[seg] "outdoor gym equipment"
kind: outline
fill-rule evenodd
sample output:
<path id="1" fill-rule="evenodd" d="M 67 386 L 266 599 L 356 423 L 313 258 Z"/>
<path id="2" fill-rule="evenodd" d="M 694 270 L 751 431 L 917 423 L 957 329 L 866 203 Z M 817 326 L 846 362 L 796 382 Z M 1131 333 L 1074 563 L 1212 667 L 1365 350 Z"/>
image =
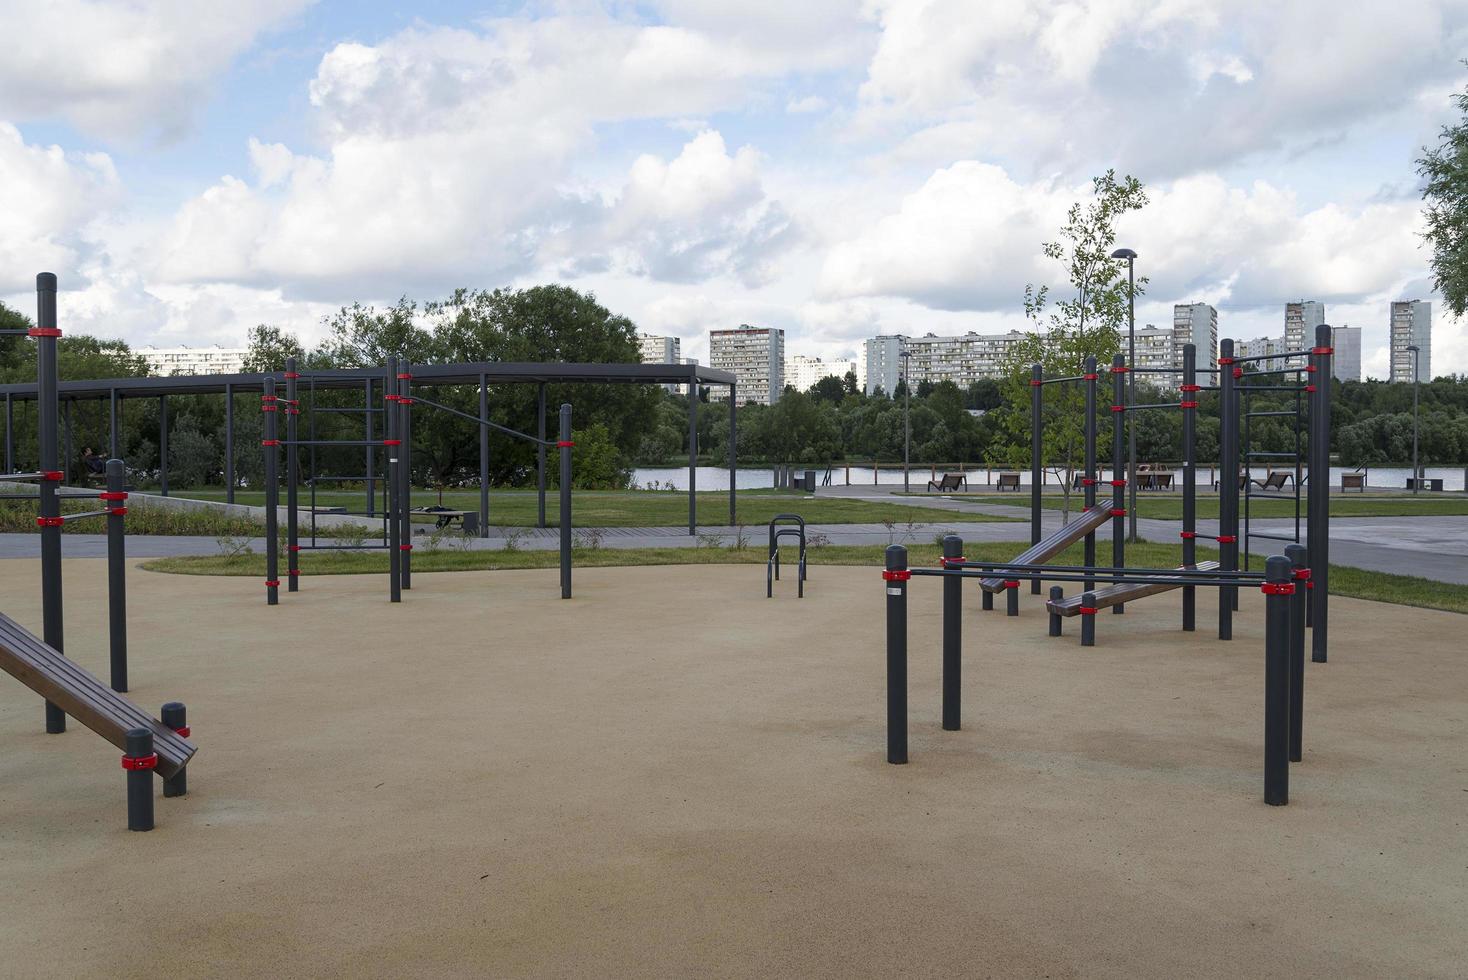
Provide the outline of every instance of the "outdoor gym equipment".
<path id="1" fill-rule="evenodd" d="M 780 540 L 785 537 L 796 538 L 799 547 L 798 556 L 797 597 L 803 599 L 803 586 L 807 576 L 807 544 L 804 519 L 797 514 L 778 514 L 769 523 L 768 557 L 767 562 L 767 597 L 773 597 L 773 582 L 780 579 Z"/>

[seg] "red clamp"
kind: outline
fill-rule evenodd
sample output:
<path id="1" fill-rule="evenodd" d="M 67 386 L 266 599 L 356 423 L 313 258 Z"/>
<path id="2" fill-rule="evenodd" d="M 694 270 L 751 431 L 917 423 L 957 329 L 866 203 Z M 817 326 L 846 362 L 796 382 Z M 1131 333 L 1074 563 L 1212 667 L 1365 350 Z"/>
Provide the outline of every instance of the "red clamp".
<path id="1" fill-rule="evenodd" d="M 1092 486 L 1097 485 L 1098 481 L 1095 479 L 1086 477 L 1082 477 L 1082 486 Z"/>
<path id="2" fill-rule="evenodd" d="M 883 579 L 887 581 L 908 581 L 911 577 L 911 570 L 903 569 L 905 570 L 883 570 Z"/>
<path id="3" fill-rule="evenodd" d="M 1237 543 L 1237 537 L 1233 535 L 1218 535 L 1215 540 L 1220 544 L 1231 543 Z"/>
<path id="4" fill-rule="evenodd" d="M 1006 580 L 1004 583 L 1004 587 L 1008 589 L 1017 589 L 1020 584 L 1018 580 Z"/>
<path id="5" fill-rule="evenodd" d="M 1291 595 L 1295 593 L 1295 585 L 1291 582 L 1278 583 L 1266 582 L 1261 585 L 1261 592 L 1267 595 Z"/>
<path id="6" fill-rule="evenodd" d="M 1235 380 L 1240 380 L 1243 376 L 1243 369 L 1240 367 L 1235 367 L 1233 371 L 1232 375 Z"/>
<path id="7" fill-rule="evenodd" d="M 397 446 L 401 445 L 401 440 L 397 439 L 385 439 L 382 444 L 385 446 Z"/>
<path id="8" fill-rule="evenodd" d="M 1125 487 L 1126 483 L 1126 479 L 1114 479 L 1109 481 L 1108 481 L 1111 486 L 1116 487 Z"/>
<path id="9" fill-rule="evenodd" d="M 298 576 L 302 573 L 299 569 L 288 569 L 288 575 L 292 577 Z"/>
<path id="10" fill-rule="evenodd" d="M 1044 383 L 1042 380 L 1030 379 L 1028 384 L 1032 387 L 1041 387 Z"/>
<path id="11" fill-rule="evenodd" d="M 1117 517 L 1125 516 L 1127 513 L 1126 509 L 1122 508 L 1112 508 L 1110 511 L 1110 516 Z"/>
<path id="12" fill-rule="evenodd" d="M 1094 381 L 1099 379 L 1099 373 L 1087 373 L 1082 376 L 1083 380 L 1090 381 Z"/>
<path id="13" fill-rule="evenodd" d="M 265 585 L 268 587 L 278 587 L 280 584 L 279 580 L 265 580 Z"/>
<path id="14" fill-rule="evenodd" d="M 262 412 L 275 412 L 278 410 L 276 405 L 271 404 L 269 405 L 262 405 Z"/>
<path id="15" fill-rule="evenodd" d="M 1235 363 L 1235 359 L 1231 357 L 1219 357 L 1216 362 L 1221 365 L 1230 365 Z"/>
<path id="16" fill-rule="evenodd" d="M 287 414 L 292 415 L 299 415 L 300 413 L 299 409 L 293 407 L 291 408 L 287 408 Z"/>
<path id="17" fill-rule="evenodd" d="M 570 448 L 575 445 L 574 441 L 568 440 L 561 440 L 556 443 L 558 448 Z"/>
<path id="18" fill-rule="evenodd" d="M 262 402 L 273 402 L 277 400 L 277 395 L 273 394 L 262 394 L 261 398 Z"/>
<path id="19" fill-rule="evenodd" d="M 398 373 L 396 376 L 398 380 L 409 380 L 414 376 L 410 373 Z"/>
<path id="20" fill-rule="evenodd" d="M 407 543 L 403 544 L 400 544 L 400 551 L 409 551 L 413 550 L 414 545 Z"/>
<path id="21" fill-rule="evenodd" d="M 128 499 L 128 493 L 124 491 L 103 491 L 98 494 L 98 498 L 102 500 L 124 500 Z"/>
<path id="22" fill-rule="evenodd" d="M 174 733 L 183 738 L 189 738 L 191 734 L 191 728 L 187 725 L 172 729 Z"/>
<path id="23" fill-rule="evenodd" d="M 1113 405 L 1109 407 L 1113 413 L 1119 413 L 1125 411 L 1125 406 L 1119 405 Z"/>
<path id="24" fill-rule="evenodd" d="M 294 380 L 300 378 L 301 375 L 297 372 L 285 372 L 283 377 L 288 380 Z"/>
<path id="25" fill-rule="evenodd" d="M 280 445 L 280 440 L 276 439 L 272 439 L 268 440 L 261 440 L 261 447 L 271 447 Z"/>
<path id="26" fill-rule="evenodd" d="M 1182 409 L 1197 409 L 1199 406 L 1199 402 L 1195 401 L 1181 401 L 1178 406 Z"/>
<path id="27" fill-rule="evenodd" d="M 1315 347 L 1311 349 L 1310 353 L 1316 355 L 1333 355 L 1333 347 Z"/>
<path id="28" fill-rule="evenodd" d="M 125 516 L 128 512 L 128 508 L 124 507 L 116 507 L 108 509 L 107 513 L 116 516 Z"/>
<path id="29" fill-rule="evenodd" d="M 1311 570 L 1307 568 L 1294 569 L 1294 577 L 1296 580 L 1309 581 L 1311 578 Z"/>
<path id="30" fill-rule="evenodd" d="M 64 471 L 44 471 L 40 473 L 40 477 L 43 481 L 56 482 L 62 482 L 65 477 Z"/>
<path id="31" fill-rule="evenodd" d="M 41 527 L 61 527 L 64 523 L 64 517 L 58 516 L 53 517 L 41 516 L 36 518 L 37 525 Z"/>
<path id="32" fill-rule="evenodd" d="M 939 563 L 941 567 L 947 568 L 951 566 L 963 563 L 967 561 L 966 557 L 958 556 L 950 558 L 945 556 L 939 559 Z"/>
<path id="33" fill-rule="evenodd" d="M 158 762 L 158 755 L 154 753 L 147 756 L 137 757 L 122 756 L 121 761 L 121 766 L 124 770 L 135 771 L 151 770 L 156 769 Z"/>
<path id="34" fill-rule="evenodd" d="M 1317 388 L 1316 384 L 1308 384 L 1304 386 L 1304 391 L 1307 393 L 1312 393 L 1316 392 Z"/>
<path id="35" fill-rule="evenodd" d="M 1197 538 L 1196 532 L 1190 531 L 1183 531 L 1179 533 L 1182 539 L 1189 540 Z"/>
<path id="36" fill-rule="evenodd" d="M 1307 364 L 1303 370 L 1307 373 L 1316 373 L 1317 369 L 1315 365 L 1311 364 Z"/>
<path id="37" fill-rule="evenodd" d="M 1113 366 L 1108 369 L 1112 374 L 1125 373 L 1129 373 L 1130 368 L 1123 366 Z"/>
<path id="38" fill-rule="evenodd" d="M 396 394 L 389 393 L 384 395 L 384 398 L 386 401 L 395 402 L 399 401 L 400 396 Z"/>
<path id="39" fill-rule="evenodd" d="M 1195 384 L 1189 385 L 1180 385 L 1179 390 L 1183 392 L 1197 392 L 1202 390 L 1202 386 Z"/>
<path id="40" fill-rule="evenodd" d="M 397 396 L 395 400 L 400 404 L 408 405 L 413 403 L 414 399 L 408 396 Z"/>
<path id="41" fill-rule="evenodd" d="M 48 337 L 59 338 L 62 334 L 59 328 L 52 328 L 34 327 L 27 330 L 28 336 L 35 337 Z"/>
<path id="42" fill-rule="evenodd" d="M 297 544 L 288 545 L 288 551 L 293 552 L 298 552 L 302 550 L 302 546 Z"/>
<path id="43" fill-rule="evenodd" d="M 1080 615 L 1096 615 L 1098 611 L 1096 607 L 1090 607 L 1082 606 L 1077 608 Z"/>

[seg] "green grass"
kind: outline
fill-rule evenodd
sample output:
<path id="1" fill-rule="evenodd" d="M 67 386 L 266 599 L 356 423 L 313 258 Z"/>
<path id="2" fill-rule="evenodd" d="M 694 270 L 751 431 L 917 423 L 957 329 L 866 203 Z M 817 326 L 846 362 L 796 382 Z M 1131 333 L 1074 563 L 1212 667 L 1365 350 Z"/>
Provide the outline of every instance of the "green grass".
<path id="1" fill-rule="evenodd" d="M 803 495 L 759 490 L 737 492 L 737 523 L 762 526 L 778 513 L 797 512 L 809 522 L 831 524 L 896 522 L 986 522 L 1004 520 L 990 515 L 967 514 L 899 502 L 886 503 L 839 497 L 809 498 Z M 573 493 L 573 516 L 576 527 L 637 527 L 686 525 L 688 517 L 687 493 L 659 491 L 577 491 Z M 512 527 L 534 527 L 537 521 L 537 503 L 534 491 L 504 491 L 492 493 L 490 503 L 490 525 Z M 706 526 L 726 525 L 729 516 L 727 491 L 696 493 L 699 525 Z M 335 491 L 317 494 L 317 506 L 345 506 L 353 512 L 364 508 L 364 493 Z M 444 491 L 442 506 L 476 512 L 479 502 L 478 491 Z M 441 499 L 437 490 L 414 490 L 413 506 L 438 505 Z M 190 490 L 174 494 L 195 499 L 224 500 L 224 490 Z M 263 506 L 263 491 L 236 492 L 235 503 Z M 556 491 L 547 491 L 547 519 L 553 523 L 557 518 L 558 500 Z M 301 494 L 301 506 L 309 505 L 309 495 Z M 414 520 L 432 522 L 431 516 L 419 515 Z"/>
<path id="2" fill-rule="evenodd" d="M 1468 586 L 1331 565 L 1332 594 L 1468 614 Z M 704 547 L 681 549 L 576 549 L 573 554 L 575 567 L 693 564 L 763 564 L 766 556 L 761 548 Z M 552 568 L 558 566 L 558 553 L 548 550 L 500 551 L 439 550 L 415 550 L 412 569 L 418 572 Z M 261 576 L 264 558 L 257 554 L 162 558 L 142 564 L 149 571 L 200 575 Z M 300 559 L 304 575 L 386 573 L 388 556 L 379 552 L 304 553 Z M 883 546 L 824 546 L 811 549 L 812 565 L 870 565 L 875 571 L 883 562 Z M 1180 564 L 1180 546 L 1145 542 L 1128 547 L 1128 562 L 1135 567 L 1167 568 Z M 981 561 L 1005 561 L 1013 558 L 1019 545 L 1010 542 L 972 543 L 965 548 L 966 557 Z M 941 552 L 936 543 L 909 544 L 909 562 L 914 566 L 936 564 Z M 1084 554 L 1079 544 L 1060 554 L 1054 564 L 1081 564 Z M 1198 547 L 1198 560 L 1218 557 L 1214 550 Z"/>
<path id="3" fill-rule="evenodd" d="M 139 505 L 134 501 L 129 503 L 125 521 L 126 533 L 136 535 L 193 535 L 223 537 L 264 536 L 264 523 L 205 511 L 188 511 Z M 39 533 L 36 521 L 38 504 L 28 501 L 0 501 L 0 533 Z M 106 532 L 106 517 L 67 521 L 62 527 L 63 533 L 100 534 Z M 102 501 L 71 501 L 62 502 L 62 515 L 98 511 L 102 506 Z"/>
<path id="4" fill-rule="evenodd" d="M 1364 495 L 1332 495 L 1330 514 L 1335 517 L 1468 516 L 1468 496 L 1396 497 Z M 1138 516 L 1145 519 L 1180 520 L 1182 515 L 1182 500 L 1180 494 L 1161 494 L 1154 492 L 1139 491 L 1137 497 Z M 1294 497 L 1254 496 L 1250 503 L 1250 515 L 1257 518 L 1294 517 Z M 1027 508 L 1031 505 L 1028 491 L 1022 494 L 989 494 L 977 499 L 984 502 Z M 1200 494 L 1197 499 L 1197 516 L 1201 519 L 1218 518 L 1219 501 L 1217 496 Z M 1061 509 L 1063 497 L 1047 494 L 1042 497 L 1042 505 L 1048 509 Z M 1083 498 L 1079 493 L 1071 497 L 1072 510 L 1079 509 Z M 1109 492 L 1101 497 L 1109 500 Z"/>

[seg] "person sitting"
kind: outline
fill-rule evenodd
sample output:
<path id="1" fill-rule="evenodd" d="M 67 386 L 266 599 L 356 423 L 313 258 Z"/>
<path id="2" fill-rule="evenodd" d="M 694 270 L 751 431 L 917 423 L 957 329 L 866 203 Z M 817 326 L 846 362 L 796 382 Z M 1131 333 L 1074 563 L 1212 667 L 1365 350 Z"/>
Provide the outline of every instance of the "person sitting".
<path id="1" fill-rule="evenodd" d="M 106 474 L 106 460 L 94 452 L 92 448 L 88 447 L 83 449 L 82 459 L 88 474 L 98 476 Z"/>

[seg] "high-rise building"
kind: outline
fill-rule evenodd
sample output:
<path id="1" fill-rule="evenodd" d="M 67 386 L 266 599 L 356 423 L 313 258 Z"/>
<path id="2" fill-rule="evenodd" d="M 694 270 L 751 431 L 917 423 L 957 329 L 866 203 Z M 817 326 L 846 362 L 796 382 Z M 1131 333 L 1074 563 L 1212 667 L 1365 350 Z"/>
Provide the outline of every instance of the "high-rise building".
<path id="1" fill-rule="evenodd" d="M 1252 358 L 1272 356 L 1283 353 L 1288 349 L 1283 338 L 1275 337 L 1262 337 L 1246 341 L 1236 341 L 1235 346 L 1235 356 L 1242 358 Z"/>
<path id="2" fill-rule="evenodd" d="M 847 373 L 856 371 L 856 362 L 847 360 L 825 361 L 820 358 L 797 354 L 787 357 L 784 367 L 784 386 L 802 392 L 807 391 L 820 380 L 827 377 L 844 378 Z"/>
<path id="3" fill-rule="evenodd" d="M 933 382 L 952 381 L 963 389 L 979 379 L 1000 377 L 1003 372 L 1003 363 L 1010 346 L 1025 335 L 1017 330 L 1002 335 L 982 335 L 972 332 L 961 335 L 910 337 L 902 335 L 884 335 L 867 340 L 866 347 L 865 391 L 870 395 L 879 389 L 889 395 L 894 394 L 898 383 L 903 376 L 902 355 L 904 349 L 910 356 L 906 375 L 914 388 L 923 381 Z"/>
<path id="4" fill-rule="evenodd" d="M 1150 372 L 1160 370 L 1172 370 L 1178 367 L 1178 362 L 1174 360 L 1174 329 L 1148 324 L 1135 330 L 1135 358 L 1133 366 L 1144 369 L 1149 372 L 1145 377 L 1146 383 L 1160 383 L 1165 376 Z M 1128 342 L 1129 338 L 1123 338 L 1124 347 Z M 1138 381 L 1142 382 L 1143 378 L 1139 376 Z"/>
<path id="5" fill-rule="evenodd" d="M 147 366 L 150 374 L 160 376 L 225 374 L 240 373 L 243 369 L 244 360 L 249 348 L 228 348 L 218 347 L 192 348 L 185 346 L 166 348 L 157 348 L 149 346 L 136 352 Z"/>
<path id="6" fill-rule="evenodd" d="M 1177 372 L 1174 379 L 1174 384 L 1180 384 L 1183 361 L 1183 347 L 1191 342 L 1195 347 L 1195 365 L 1200 370 L 1216 368 L 1218 340 L 1218 317 L 1216 309 L 1205 303 L 1175 304 L 1174 310 L 1172 366 Z"/>
<path id="7" fill-rule="evenodd" d="M 1325 322 L 1324 304 L 1317 301 L 1300 301 L 1287 303 L 1285 309 L 1285 351 L 1307 351 L 1314 346 L 1315 328 Z M 1305 356 L 1288 359 L 1288 366 L 1303 366 L 1306 361 Z"/>
<path id="8" fill-rule="evenodd" d="M 638 333 L 640 362 L 644 364 L 676 364 L 681 362 L 681 338 Z"/>
<path id="9" fill-rule="evenodd" d="M 776 328 L 763 328 L 742 324 L 736 329 L 710 331 L 709 367 L 736 375 L 739 403 L 754 402 L 768 405 L 777 401 L 783 388 L 784 331 Z M 711 400 L 727 399 L 727 390 L 714 385 L 708 394 Z"/>
<path id="10" fill-rule="evenodd" d="M 1414 353 L 1407 348 L 1417 346 L 1417 377 L 1418 381 L 1430 381 L 1432 377 L 1430 361 L 1431 349 L 1431 306 L 1429 302 L 1412 300 L 1392 302 L 1389 332 L 1390 370 L 1390 382 L 1405 382 L 1413 380 L 1412 372 Z"/>
<path id="11" fill-rule="evenodd" d="M 1361 378 L 1361 329 L 1357 327 L 1341 326 L 1332 328 L 1333 341 L 1332 376 L 1341 381 L 1359 382 Z"/>

